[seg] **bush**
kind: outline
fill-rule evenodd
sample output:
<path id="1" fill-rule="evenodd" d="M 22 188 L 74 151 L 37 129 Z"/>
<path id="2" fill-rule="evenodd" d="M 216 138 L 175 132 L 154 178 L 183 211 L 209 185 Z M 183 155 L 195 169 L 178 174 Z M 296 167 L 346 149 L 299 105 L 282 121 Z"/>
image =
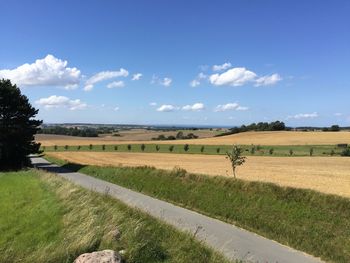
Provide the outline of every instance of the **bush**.
<path id="1" fill-rule="evenodd" d="M 77 145 L 77 150 L 80 150 L 81 148 L 80 144 L 78 147 Z"/>
<path id="2" fill-rule="evenodd" d="M 255 146 L 252 146 L 252 147 L 250 151 L 250 152 L 253 156 L 255 153 Z"/>
<path id="3" fill-rule="evenodd" d="M 350 148 L 348 148 L 346 149 L 341 152 L 341 156 L 350 156 Z"/>
<path id="4" fill-rule="evenodd" d="M 144 151 L 146 147 L 145 144 L 141 144 L 141 150 Z"/>
<path id="5" fill-rule="evenodd" d="M 160 150 L 160 146 L 158 145 L 156 145 L 156 151 L 158 152 Z"/>
<path id="6" fill-rule="evenodd" d="M 64 148 L 66 150 L 68 150 L 69 146 L 67 145 L 65 145 Z"/>
<path id="7" fill-rule="evenodd" d="M 117 151 L 118 151 L 118 146 L 114 146 L 114 150 Z"/>
<path id="8" fill-rule="evenodd" d="M 169 145 L 169 150 L 171 153 L 174 149 L 174 146 L 172 145 L 170 147 Z"/>
<path id="9" fill-rule="evenodd" d="M 291 148 L 289 151 L 290 156 L 294 155 L 293 154 L 293 150 Z"/>
<path id="10" fill-rule="evenodd" d="M 310 148 L 309 155 L 312 156 L 313 154 L 313 150 L 314 152 L 313 148 Z"/>
<path id="11" fill-rule="evenodd" d="M 186 144 L 184 146 L 184 150 L 186 153 L 189 149 L 189 146 L 190 145 Z"/>
<path id="12" fill-rule="evenodd" d="M 102 145 L 102 149 L 104 152 L 105 148 L 105 145 Z"/>
<path id="13" fill-rule="evenodd" d="M 216 151 L 218 153 L 220 153 L 220 148 L 217 148 Z"/>
<path id="14" fill-rule="evenodd" d="M 89 146 L 90 151 L 91 150 L 93 149 L 93 145 L 91 143 Z"/>
<path id="15" fill-rule="evenodd" d="M 55 152 L 58 148 L 58 146 L 56 144 L 54 147 Z"/>
<path id="16" fill-rule="evenodd" d="M 200 150 L 202 154 L 204 151 L 205 147 L 203 146 L 201 146 Z"/>
<path id="17" fill-rule="evenodd" d="M 131 145 L 129 143 L 127 146 L 128 151 L 132 150 L 131 149 Z"/>
<path id="18" fill-rule="evenodd" d="M 272 147 L 269 151 L 269 154 L 272 155 L 273 155 L 274 151 L 274 149 Z"/>

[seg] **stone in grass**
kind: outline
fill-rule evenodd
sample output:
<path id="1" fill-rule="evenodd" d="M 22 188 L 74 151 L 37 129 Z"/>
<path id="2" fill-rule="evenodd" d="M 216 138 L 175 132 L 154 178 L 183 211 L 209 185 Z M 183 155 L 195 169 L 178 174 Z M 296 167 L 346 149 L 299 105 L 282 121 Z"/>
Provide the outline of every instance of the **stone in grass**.
<path id="1" fill-rule="evenodd" d="M 112 250 L 102 250 L 104 251 L 99 251 L 90 253 L 86 253 L 81 255 L 77 258 L 75 259 L 74 263 L 121 263 L 122 259 L 120 255 L 116 252 Z"/>

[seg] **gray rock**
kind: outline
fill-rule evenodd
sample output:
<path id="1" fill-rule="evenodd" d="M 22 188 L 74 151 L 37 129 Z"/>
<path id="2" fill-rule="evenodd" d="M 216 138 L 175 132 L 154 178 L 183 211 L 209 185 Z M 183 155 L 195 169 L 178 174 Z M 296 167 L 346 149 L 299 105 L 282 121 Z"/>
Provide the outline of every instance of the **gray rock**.
<path id="1" fill-rule="evenodd" d="M 81 255 L 77 258 L 75 259 L 74 263 L 121 263 L 122 259 L 120 255 L 116 252 L 112 250 L 102 250 L 104 251 L 99 251 L 90 253 L 86 253 Z"/>

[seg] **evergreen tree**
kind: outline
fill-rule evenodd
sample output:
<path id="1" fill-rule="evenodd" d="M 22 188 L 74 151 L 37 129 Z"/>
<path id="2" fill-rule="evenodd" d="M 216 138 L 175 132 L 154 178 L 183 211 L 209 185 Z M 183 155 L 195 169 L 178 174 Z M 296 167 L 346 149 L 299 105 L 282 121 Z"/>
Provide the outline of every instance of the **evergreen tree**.
<path id="1" fill-rule="evenodd" d="M 26 166 L 30 164 L 28 154 L 40 153 L 40 144 L 35 142 L 34 136 L 40 128 L 39 127 L 42 123 L 42 121 L 33 119 L 38 114 L 38 110 L 31 106 L 26 96 L 21 94 L 20 90 L 17 86 L 12 84 L 10 80 L 1 79 L 0 82 L 0 169 L 17 169 Z"/>

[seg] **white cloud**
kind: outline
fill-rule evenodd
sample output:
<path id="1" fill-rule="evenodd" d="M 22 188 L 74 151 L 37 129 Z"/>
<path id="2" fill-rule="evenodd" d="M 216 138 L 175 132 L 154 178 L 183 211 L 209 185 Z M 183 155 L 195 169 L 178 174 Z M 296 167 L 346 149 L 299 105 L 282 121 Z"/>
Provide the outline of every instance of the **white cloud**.
<path id="1" fill-rule="evenodd" d="M 343 115 L 342 113 L 334 113 L 334 117 L 335 116 L 339 117 Z"/>
<path id="2" fill-rule="evenodd" d="M 200 85 L 200 81 L 196 79 L 195 79 L 191 81 L 190 84 L 191 87 L 196 87 Z"/>
<path id="3" fill-rule="evenodd" d="M 234 86 L 241 86 L 249 82 L 250 82 L 254 81 L 257 76 L 254 72 L 250 71 L 243 67 L 239 67 L 241 68 L 232 68 L 221 74 L 215 73 L 217 74 L 212 74 L 209 78 L 210 81 L 212 85 L 219 86 L 225 85 Z"/>
<path id="4" fill-rule="evenodd" d="M 160 84 L 164 86 L 169 87 L 171 85 L 172 81 L 172 79 L 167 77 L 163 78 L 161 81 L 160 79 Z"/>
<path id="5" fill-rule="evenodd" d="M 37 59 L 34 63 L 30 64 L 26 63 L 14 69 L 4 69 L 0 70 L 0 78 L 10 79 L 11 81 L 20 86 L 63 86 L 69 89 L 78 85 L 80 81 L 81 73 L 77 68 L 73 68 L 67 67 L 68 62 L 57 58 L 49 54 L 45 58 L 41 59 Z"/>
<path id="6" fill-rule="evenodd" d="M 196 103 L 192 105 L 187 105 L 182 107 L 182 110 L 189 111 L 200 111 L 205 109 L 205 107 L 203 103 Z"/>
<path id="7" fill-rule="evenodd" d="M 135 81 L 136 80 L 140 80 L 143 75 L 144 74 L 138 73 L 134 74 L 133 75 L 132 80 Z"/>
<path id="8" fill-rule="evenodd" d="M 172 79 L 168 77 L 165 77 L 161 79 L 156 75 L 153 75 L 152 77 L 151 84 L 157 84 L 165 86 L 165 87 L 169 87 L 171 85 L 172 81 Z"/>
<path id="9" fill-rule="evenodd" d="M 116 107 L 115 106 L 114 111 L 119 111 L 120 108 L 118 107 Z"/>
<path id="10" fill-rule="evenodd" d="M 230 62 L 227 62 L 221 65 L 214 65 L 212 68 L 213 71 L 220 71 L 225 70 L 231 67 L 232 66 Z"/>
<path id="11" fill-rule="evenodd" d="M 216 112 L 233 111 L 231 110 L 241 111 L 245 111 L 249 109 L 248 107 L 241 106 L 237 103 L 226 103 L 228 104 L 218 105 L 217 105 L 214 111 Z"/>
<path id="12" fill-rule="evenodd" d="M 55 108 L 69 108 L 70 110 L 74 110 L 85 109 L 87 106 L 87 104 L 83 102 L 79 99 L 72 100 L 64 96 L 59 96 L 53 95 L 51 96 L 46 98 L 42 98 L 36 101 L 36 105 L 37 104 L 46 108 L 46 109 Z"/>
<path id="13" fill-rule="evenodd" d="M 179 109 L 178 108 L 178 107 L 172 105 L 164 104 L 165 105 L 161 105 L 158 109 L 157 107 L 157 111 L 162 112 L 171 112 Z"/>
<path id="14" fill-rule="evenodd" d="M 196 87 L 200 85 L 202 83 L 200 82 L 202 79 L 206 79 L 207 78 L 207 74 L 206 76 L 203 72 L 200 72 L 195 79 L 190 82 L 190 86 L 192 87 Z"/>
<path id="15" fill-rule="evenodd" d="M 279 74 L 273 74 L 269 76 L 264 76 L 259 78 L 255 80 L 256 82 L 255 86 L 262 86 L 273 85 L 282 80 L 282 79 Z"/>
<path id="16" fill-rule="evenodd" d="M 89 78 L 85 83 L 84 89 L 85 91 L 89 91 L 93 89 L 94 85 L 99 82 L 110 79 L 120 77 L 127 77 L 129 74 L 130 73 L 126 70 L 122 68 L 118 71 L 103 71 L 96 74 Z"/>
<path id="17" fill-rule="evenodd" d="M 157 103 L 155 102 L 152 102 L 148 105 L 155 107 L 153 106 L 157 106 Z"/>
<path id="18" fill-rule="evenodd" d="M 320 117 L 319 116 L 317 112 L 312 112 L 314 113 L 305 113 L 297 114 L 292 116 L 288 116 L 287 119 L 307 119 Z"/>
<path id="19" fill-rule="evenodd" d="M 107 88 L 111 89 L 114 88 L 120 88 L 125 86 L 125 83 L 122 81 L 116 81 L 109 83 L 107 86 Z"/>

